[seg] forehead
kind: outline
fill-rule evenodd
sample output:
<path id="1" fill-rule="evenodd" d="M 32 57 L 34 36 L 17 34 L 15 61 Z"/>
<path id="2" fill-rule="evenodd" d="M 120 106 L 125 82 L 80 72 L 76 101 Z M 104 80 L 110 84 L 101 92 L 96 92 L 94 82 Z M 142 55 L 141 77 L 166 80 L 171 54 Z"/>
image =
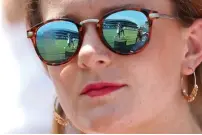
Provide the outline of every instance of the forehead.
<path id="1" fill-rule="evenodd" d="M 172 5 L 170 1 L 171 0 L 41 0 L 41 8 L 43 19 L 44 20 L 46 20 L 60 17 L 67 16 L 74 18 L 77 18 L 78 20 L 82 20 L 90 18 L 97 18 L 106 12 L 129 5 L 131 6 L 145 8 L 157 11 L 161 13 L 170 14 L 172 11 Z"/>

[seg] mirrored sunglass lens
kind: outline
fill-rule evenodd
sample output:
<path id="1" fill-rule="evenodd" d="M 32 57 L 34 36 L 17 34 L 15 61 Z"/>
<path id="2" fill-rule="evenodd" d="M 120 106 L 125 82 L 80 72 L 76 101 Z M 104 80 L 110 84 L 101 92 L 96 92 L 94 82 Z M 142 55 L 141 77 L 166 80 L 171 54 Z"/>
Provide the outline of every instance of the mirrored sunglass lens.
<path id="1" fill-rule="evenodd" d="M 125 11 L 120 11 L 112 14 L 110 15 L 106 18 L 105 19 L 103 23 L 103 37 L 104 39 L 107 43 L 113 50 L 122 54 L 126 54 L 135 52 L 142 48 L 145 45 L 149 38 L 149 22 L 146 16 L 146 15 L 141 12 L 132 10 L 123 10 Z"/>
<path id="2" fill-rule="evenodd" d="M 73 56 L 77 49 L 79 41 L 79 31 L 76 25 L 76 24 L 73 23 L 68 21 L 53 21 L 55 22 L 50 22 L 44 25 L 38 29 L 36 39 L 37 49 L 41 57 L 46 61 L 50 63 L 54 63 L 57 64 L 66 61 L 72 56 Z"/>

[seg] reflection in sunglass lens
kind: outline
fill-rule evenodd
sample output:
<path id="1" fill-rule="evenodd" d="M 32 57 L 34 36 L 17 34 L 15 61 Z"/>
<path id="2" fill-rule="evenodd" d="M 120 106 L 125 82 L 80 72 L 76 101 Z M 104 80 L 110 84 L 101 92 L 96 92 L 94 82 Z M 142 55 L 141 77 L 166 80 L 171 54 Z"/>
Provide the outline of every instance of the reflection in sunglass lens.
<path id="1" fill-rule="evenodd" d="M 79 31 L 76 25 L 76 24 L 73 23 L 69 21 L 60 21 L 49 22 L 38 29 L 36 39 L 37 50 L 40 55 L 42 59 L 49 63 L 56 63 L 54 64 L 60 63 L 66 61 L 72 56 L 73 56 L 77 49 L 79 41 Z"/>
<path id="2" fill-rule="evenodd" d="M 123 54 L 127 54 L 131 53 L 136 52 L 140 49 L 145 45 L 149 38 L 149 23 L 148 19 L 145 14 L 141 12 L 132 10 L 126 10 L 122 11 L 116 12 L 108 16 L 104 19 L 103 26 L 103 37 L 105 41 L 109 46 L 110 48 L 116 52 Z"/>

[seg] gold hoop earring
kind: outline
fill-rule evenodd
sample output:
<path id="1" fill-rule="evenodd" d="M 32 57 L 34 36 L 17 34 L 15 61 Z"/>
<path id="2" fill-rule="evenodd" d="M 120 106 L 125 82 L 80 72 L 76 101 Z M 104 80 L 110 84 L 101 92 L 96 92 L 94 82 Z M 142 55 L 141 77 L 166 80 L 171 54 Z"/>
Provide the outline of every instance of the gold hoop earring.
<path id="1" fill-rule="evenodd" d="M 198 89 L 198 85 L 196 83 L 196 75 L 194 71 L 193 75 L 194 73 L 194 86 L 192 91 L 190 95 L 189 96 L 187 92 L 184 88 L 182 91 L 184 97 L 189 103 L 194 101 L 197 95 Z M 183 82 L 183 77 L 182 80 Z"/>
<path id="2" fill-rule="evenodd" d="M 59 112 L 57 108 L 61 108 L 62 109 L 59 103 L 58 104 L 57 106 L 57 99 L 56 97 L 54 104 L 54 118 L 58 124 L 62 125 L 63 126 L 67 126 L 68 124 L 68 120 L 63 118 L 59 115 Z"/>

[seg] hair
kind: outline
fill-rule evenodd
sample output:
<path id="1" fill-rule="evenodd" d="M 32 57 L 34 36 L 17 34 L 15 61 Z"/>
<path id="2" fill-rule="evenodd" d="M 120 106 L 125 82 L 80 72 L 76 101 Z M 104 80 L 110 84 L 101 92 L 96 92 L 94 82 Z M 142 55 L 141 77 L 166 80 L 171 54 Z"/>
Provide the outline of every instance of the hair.
<path id="1" fill-rule="evenodd" d="M 23 19 L 26 19 L 29 25 L 32 26 L 42 21 L 42 17 L 40 13 L 40 0 L 22 0 L 18 1 L 14 0 L 4 0 L 4 5 L 6 13 L 7 19 L 10 22 L 17 22 Z M 173 4 L 174 8 L 174 12 L 178 17 L 183 27 L 188 27 L 192 25 L 196 20 L 202 18 L 202 0 L 170 0 Z M 195 72 L 196 72 L 197 83 L 199 87 L 199 92 L 194 102 L 190 104 L 190 108 L 195 118 L 201 129 L 202 129 L 202 64 L 200 64 L 197 68 Z M 52 133 L 57 134 L 64 133 L 64 127 L 60 126 L 53 118 L 53 124 Z M 189 94 L 192 90 L 194 85 L 193 79 L 194 81 L 193 76 L 189 76 L 188 79 L 188 88 Z M 61 106 L 58 106 L 57 110 L 59 110 L 61 116 L 65 115 L 62 109 Z M 17 11 L 19 13 L 18 15 L 14 14 Z"/>

